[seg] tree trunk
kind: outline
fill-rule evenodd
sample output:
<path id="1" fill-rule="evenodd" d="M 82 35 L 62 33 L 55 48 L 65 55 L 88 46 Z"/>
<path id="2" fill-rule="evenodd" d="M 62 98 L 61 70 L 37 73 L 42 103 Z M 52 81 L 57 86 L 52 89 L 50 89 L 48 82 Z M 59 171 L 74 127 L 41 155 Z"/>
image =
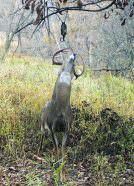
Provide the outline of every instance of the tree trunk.
<path id="1" fill-rule="evenodd" d="M 12 33 L 7 33 L 6 35 L 6 39 L 5 43 L 4 48 L 0 57 L 0 63 L 1 65 L 4 61 L 9 51 L 11 45 L 12 39 L 13 41 L 14 34 Z"/>

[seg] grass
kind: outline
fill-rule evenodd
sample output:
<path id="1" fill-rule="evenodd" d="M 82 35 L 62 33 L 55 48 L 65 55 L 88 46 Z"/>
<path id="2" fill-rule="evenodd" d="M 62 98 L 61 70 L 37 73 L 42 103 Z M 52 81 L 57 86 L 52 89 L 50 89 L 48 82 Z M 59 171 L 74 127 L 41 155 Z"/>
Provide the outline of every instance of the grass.
<path id="1" fill-rule="evenodd" d="M 133 131 L 134 106 L 133 102 L 134 98 L 134 87 L 133 83 L 122 77 L 117 77 L 110 75 L 102 75 L 101 77 L 97 78 L 93 76 L 89 69 L 87 69 L 84 75 L 77 80 L 73 80 L 72 87 L 71 103 L 74 114 L 74 120 L 72 130 L 68 144 L 68 161 L 71 161 L 74 166 L 76 162 L 80 161 L 85 162 L 91 158 L 91 167 L 94 177 L 98 180 L 97 185 L 106 185 L 110 184 L 106 177 L 106 173 L 111 172 L 113 176 L 112 178 L 117 186 L 116 180 L 119 175 L 118 172 L 126 170 L 126 165 L 124 162 L 124 155 L 129 155 L 128 159 L 132 155 L 133 143 Z M 8 58 L 6 62 L 0 66 L 1 69 L 0 74 L 0 131 L 1 149 L 4 156 L 7 156 L 13 159 L 25 157 L 29 157 L 33 153 L 37 153 L 40 140 L 40 126 L 39 128 L 40 114 L 42 109 L 45 104 L 51 97 L 54 85 L 58 72 L 58 67 L 52 66 L 50 61 L 43 61 L 39 59 L 27 57 L 16 57 L 12 58 Z M 33 175 L 32 173 L 27 175 L 27 180 L 31 180 L 26 185 L 34 185 Z M 109 163 L 110 156 L 117 155 L 114 161 L 114 165 Z M 48 149 L 51 143 L 49 139 L 45 144 Z M 40 180 L 37 175 L 35 182 L 41 184 Z M 96 172 L 98 173 L 96 178 Z"/>

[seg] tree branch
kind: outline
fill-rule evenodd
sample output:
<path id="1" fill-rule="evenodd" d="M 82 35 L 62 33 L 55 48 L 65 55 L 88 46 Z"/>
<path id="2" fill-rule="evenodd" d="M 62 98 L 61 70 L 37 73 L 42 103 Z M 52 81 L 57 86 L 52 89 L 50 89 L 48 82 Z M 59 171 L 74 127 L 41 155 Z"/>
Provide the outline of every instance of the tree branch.
<path id="1" fill-rule="evenodd" d="M 76 11 L 91 12 L 100 12 L 105 10 L 109 8 L 115 4 L 116 0 L 113 0 L 110 4 L 102 8 L 98 9 L 85 9 L 81 8 L 80 10 L 80 8 L 75 6 L 69 7 L 60 8 L 52 7 L 48 7 L 48 9 L 56 9 L 55 11 L 49 14 L 48 14 L 39 20 L 39 24 L 46 19 L 50 17 L 59 13 L 61 14 L 62 12 L 69 11 Z M 16 30 L 15 34 L 21 31 L 27 27 L 33 24 L 34 20 L 32 20 L 32 21 L 28 23 L 22 27 L 17 30 Z M 108 0 L 101 0 L 97 2 L 92 2 L 82 5 L 86 7 L 88 5 L 96 5 L 94 4 L 110 1 Z"/>

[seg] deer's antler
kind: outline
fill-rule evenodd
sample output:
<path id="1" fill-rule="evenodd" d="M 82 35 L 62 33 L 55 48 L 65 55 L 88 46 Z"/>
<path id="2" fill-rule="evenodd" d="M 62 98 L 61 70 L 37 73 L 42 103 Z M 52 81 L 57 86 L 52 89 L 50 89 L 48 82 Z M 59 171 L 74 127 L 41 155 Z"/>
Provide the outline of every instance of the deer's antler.
<path id="1" fill-rule="evenodd" d="M 62 65 L 62 62 L 57 62 L 55 59 L 56 56 L 60 53 L 64 53 L 68 51 L 69 49 L 70 48 L 65 48 L 60 50 L 59 50 L 53 55 L 52 62 L 53 65 Z"/>

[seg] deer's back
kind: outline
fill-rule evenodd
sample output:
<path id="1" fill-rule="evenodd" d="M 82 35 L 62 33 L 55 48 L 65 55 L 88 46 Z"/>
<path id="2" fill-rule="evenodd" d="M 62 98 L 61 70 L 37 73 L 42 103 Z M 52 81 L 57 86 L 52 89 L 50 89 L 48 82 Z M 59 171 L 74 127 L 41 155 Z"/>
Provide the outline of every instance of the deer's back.
<path id="1" fill-rule="evenodd" d="M 67 106 L 64 110 L 64 112 L 59 106 L 58 108 L 57 103 L 55 103 L 51 101 L 47 103 L 42 112 L 42 118 L 41 116 L 42 122 L 42 127 L 45 129 L 46 128 L 50 130 L 54 129 L 55 130 L 58 132 L 63 132 L 65 131 L 68 126 L 69 128 L 71 124 L 73 119 L 72 111 L 70 105 Z"/>

